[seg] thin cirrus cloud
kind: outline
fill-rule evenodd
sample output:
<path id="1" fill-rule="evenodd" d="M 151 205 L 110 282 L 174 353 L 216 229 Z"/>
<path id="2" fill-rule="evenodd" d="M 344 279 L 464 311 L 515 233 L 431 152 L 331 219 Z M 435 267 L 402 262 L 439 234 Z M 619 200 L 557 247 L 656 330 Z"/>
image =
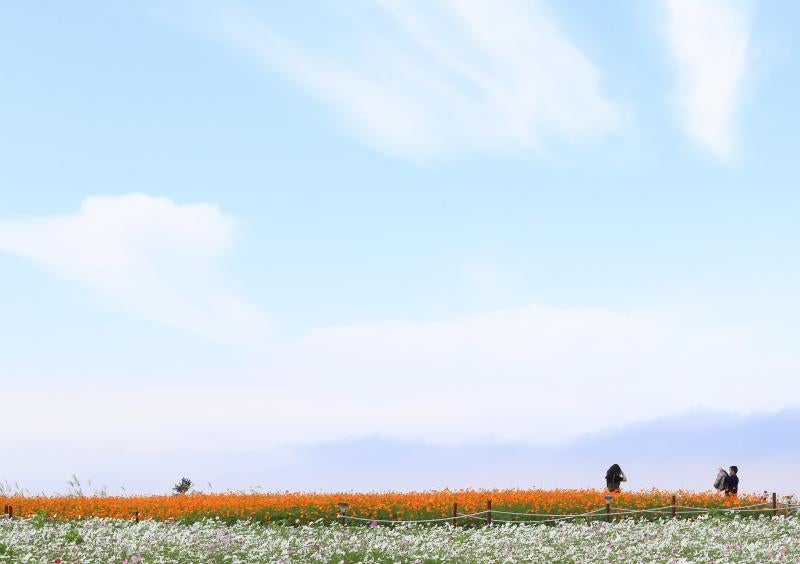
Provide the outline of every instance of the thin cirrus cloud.
<path id="1" fill-rule="evenodd" d="M 417 3 L 386 0 L 378 4 L 377 16 L 348 7 L 349 30 L 327 31 L 332 37 L 318 37 L 315 46 L 288 37 L 256 12 L 223 8 L 214 16 L 210 31 L 269 69 L 281 73 L 328 104 L 355 133 L 382 152 L 415 158 L 425 158 L 449 153 L 541 150 L 550 139 L 574 141 L 611 134 L 621 128 L 621 110 L 603 93 L 601 73 L 589 57 L 565 36 L 555 21 L 538 2 L 465 0 Z M 372 29 L 378 24 L 388 31 L 380 35 Z M 338 43 L 347 43 L 350 49 L 336 49 Z"/>
<path id="2" fill-rule="evenodd" d="M 262 314 L 233 288 L 232 282 L 223 276 L 221 264 L 239 235 L 238 221 L 210 203 L 179 205 L 166 198 L 140 194 L 129 194 L 120 196 L 96 196 L 85 199 L 76 213 L 62 216 L 15 220 L 0 220 L 0 252 L 18 256 L 34 262 L 53 274 L 84 287 L 116 306 L 135 315 L 217 341 L 240 345 L 254 344 L 265 335 L 268 325 Z"/>
<path id="3" fill-rule="evenodd" d="M 684 129 L 693 138 L 715 156 L 723 160 L 729 159 L 736 143 L 736 115 L 741 99 L 742 86 L 746 77 L 750 53 L 750 18 L 743 5 L 736 0 L 666 0 L 668 42 L 678 70 L 677 100 Z"/>

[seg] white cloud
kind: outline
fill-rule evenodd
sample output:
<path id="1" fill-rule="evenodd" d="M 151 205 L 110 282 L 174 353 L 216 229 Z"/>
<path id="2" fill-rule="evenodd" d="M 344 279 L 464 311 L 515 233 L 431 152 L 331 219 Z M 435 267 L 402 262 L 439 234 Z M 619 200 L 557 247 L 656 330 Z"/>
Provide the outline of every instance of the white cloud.
<path id="1" fill-rule="evenodd" d="M 135 378 L 118 377 L 116 386 L 87 385 L 110 380 L 85 366 L 65 366 L 60 374 L 35 375 L 6 370 L 5 391 L 17 399 L 9 406 L 11 419 L 26 418 L 26 427 L 13 437 L 18 446 L 58 444 L 98 449 L 119 440 L 132 450 L 154 453 L 184 448 L 206 453 L 227 448 L 255 449 L 269 446 L 379 434 L 402 439 L 453 442 L 493 439 L 538 442 L 560 441 L 588 432 L 699 408 L 743 413 L 800 405 L 797 355 L 778 356 L 748 331 L 711 329 L 675 315 L 618 312 L 597 308 L 559 308 L 539 305 L 434 321 L 396 321 L 321 328 L 297 339 L 264 341 L 266 323 L 256 308 L 231 291 L 221 264 L 239 236 L 237 221 L 210 204 L 179 205 L 167 199 L 133 194 L 85 199 L 78 213 L 61 217 L 0 222 L 0 251 L 25 257 L 60 276 L 98 292 L 129 312 L 218 340 L 266 345 L 224 373 L 192 371 L 192 387 L 166 373 L 158 378 L 159 365 L 146 367 L 147 385 L 120 390 L 119 382 Z M 59 413 L 59 425 L 54 429 L 49 413 Z M 29 410 L 35 403 L 41 417 Z"/>
<path id="2" fill-rule="evenodd" d="M 796 376 L 800 363 L 797 356 L 779 357 L 746 332 L 706 329 L 689 320 L 662 314 L 642 315 L 591 308 L 528 307 L 438 321 L 402 321 L 324 328 L 297 339 L 273 345 L 265 356 L 248 366 L 217 375 L 193 375 L 191 390 L 166 377 L 154 390 L 134 390 L 123 395 L 100 388 L 76 391 L 67 376 L 52 386 L 50 395 L 42 399 L 37 378 L 18 378 L 8 391 L 17 399 L 8 415 L 14 418 L 34 403 L 44 414 L 67 402 L 73 409 L 61 414 L 59 429 L 53 429 L 47 418 L 29 418 L 24 432 L 13 439 L 20 445 L 47 442 L 101 446 L 121 440 L 129 450 L 150 453 L 173 451 L 211 452 L 227 449 L 252 450 L 282 444 L 380 435 L 402 439 L 452 443 L 492 439 L 535 443 L 558 441 L 615 426 L 703 408 L 740 414 L 799 405 L 800 397 Z"/>
<path id="3" fill-rule="evenodd" d="M 326 413 L 326 432 L 357 436 L 365 428 L 394 437 L 421 440 L 462 441 L 493 437 L 504 440 L 553 441 L 604 428 L 683 412 L 692 408 L 729 410 L 740 413 L 798 404 L 800 393 L 789 366 L 798 367 L 797 358 L 785 363 L 760 348 L 751 334 L 699 328 L 688 321 L 662 314 L 629 314 L 594 308 L 529 307 L 432 322 L 397 322 L 319 330 L 288 346 L 275 359 L 271 371 L 284 375 L 287 382 L 305 382 L 303 402 L 311 412 Z M 781 398 L 728 391 L 748 389 L 756 372 L 764 389 L 782 389 Z"/>
<path id="4" fill-rule="evenodd" d="M 237 343 L 254 343 L 265 336 L 266 322 L 256 308 L 239 296 L 222 274 L 221 261 L 230 250 L 239 233 L 238 222 L 211 204 L 178 205 L 167 198 L 138 194 L 119 196 L 95 196 L 83 201 L 79 211 L 73 215 L 35 219 L 0 221 L 0 251 L 30 259 L 57 275 L 88 288 L 135 315 L 224 342 Z"/>
<path id="5" fill-rule="evenodd" d="M 749 61 L 750 33 L 749 17 L 739 0 L 666 0 L 668 41 L 678 67 L 678 101 L 686 131 L 720 159 L 728 159 L 735 145 L 736 137 L 735 118 Z"/>
<path id="6" fill-rule="evenodd" d="M 620 110 L 602 93 L 600 73 L 587 56 L 568 40 L 538 2 L 472 0 L 416 2 L 381 1 L 380 17 L 371 19 L 349 5 L 347 9 L 352 28 L 316 38 L 317 47 L 288 39 L 253 14 L 227 9 L 213 18 L 215 32 L 269 68 L 281 72 L 326 101 L 345 117 L 347 124 L 379 149 L 394 154 L 424 157 L 458 151 L 530 150 L 540 148 L 550 137 L 573 141 L 607 134 L 620 128 Z M 336 49 L 344 40 L 351 48 Z"/>

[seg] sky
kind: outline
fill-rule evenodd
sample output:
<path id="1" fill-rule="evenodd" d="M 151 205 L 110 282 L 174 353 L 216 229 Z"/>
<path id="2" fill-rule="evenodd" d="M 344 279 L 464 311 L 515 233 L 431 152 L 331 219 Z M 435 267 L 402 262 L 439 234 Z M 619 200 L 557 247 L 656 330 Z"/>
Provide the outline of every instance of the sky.
<path id="1" fill-rule="evenodd" d="M 498 478 L 495 470 L 477 465 L 461 486 L 521 485 L 527 467 L 534 483 L 567 486 L 590 483 L 573 467 L 602 466 L 587 438 L 661 422 L 691 421 L 698 434 L 755 420 L 793 436 L 799 419 L 785 416 L 800 407 L 798 265 L 800 198 L 793 142 L 799 127 L 800 48 L 794 28 L 800 7 L 781 1 L 706 0 L 620 1 L 582 5 L 539 0 L 218 2 L 104 2 L 85 0 L 64 4 L 9 3 L 0 7 L 0 379 L 5 425 L 1 479 L 40 491 L 62 490 L 71 473 L 139 491 L 160 491 L 178 479 L 178 467 L 196 468 L 194 481 L 233 489 L 442 487 L 439 477 L 409 479 L 401 468 L 381 470 L 382 481 L 352 482 L 352 467 L 325 472 L 323 453 L 340 448 L 353 466 L 385 449 L 421 465 L 436 452 L 517 449 L 573 453 L 544 468 L 520 457 L 520 473 Z M 774 458 L 794 464 L 798 445 L 789 439 L 761 457 L 756 448 L 720 452 L 775 484 Z M 701 486 L 642 468 L 641 487 Z M 136 474 L 143 461 L 165 460 L 165 473 Z M 280 473 L 263 460 L 283 460 Z"/>

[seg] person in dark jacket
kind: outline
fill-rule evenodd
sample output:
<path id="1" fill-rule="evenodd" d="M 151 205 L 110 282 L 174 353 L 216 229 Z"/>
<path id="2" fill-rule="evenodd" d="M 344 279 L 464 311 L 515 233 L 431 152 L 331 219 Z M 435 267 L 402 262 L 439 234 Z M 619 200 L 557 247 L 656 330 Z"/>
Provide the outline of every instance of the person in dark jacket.
<path id="1" fill-rule="evenodd" d="M 738 473 L 738 467 L 734 465 L 729 468 L 728 474 L 725 478 L 724 483 L 724 491 L 725 495 L 729 496 L 733 496 L 738 494 L 738 486 L 739 482 Z"/>
<path id="2" fill-rule="evenodd" d="M 618 464 L 614 464 L 606 471 L 606 482 L 608 491 L 613 492 L 619 491 L 621 482 L 626 482 L 627 478 L 621 468 Z"/>

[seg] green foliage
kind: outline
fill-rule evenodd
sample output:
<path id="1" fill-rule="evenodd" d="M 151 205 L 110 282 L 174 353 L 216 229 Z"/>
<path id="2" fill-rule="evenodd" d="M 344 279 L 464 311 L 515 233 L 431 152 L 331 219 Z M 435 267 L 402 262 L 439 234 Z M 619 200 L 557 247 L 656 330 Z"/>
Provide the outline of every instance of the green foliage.
<path id="1" fill-rule="evenodd" d="M 188 492 L 192 485 L 192 481 L 186 477 L 182 477 L 180 481 L 172 488 L 176 493 L 180 495 L 184 494 Z"/>
<path id="2" fill-rule="evenodd" d="M 76 544 L 80 544 L 84 542 L 84 538 L 80 535 L 77 529 L 73 525 L 65 534 L 65 540 L 68 542 L 72 542 Z"/>
<path id="3" fill-rule="evenodd" d="M 47 524 L 48 520 L 47 513 L 43 510 L 37 510 L 31 519 L 31 523 L 35 529 L 41 529 Z"/>

